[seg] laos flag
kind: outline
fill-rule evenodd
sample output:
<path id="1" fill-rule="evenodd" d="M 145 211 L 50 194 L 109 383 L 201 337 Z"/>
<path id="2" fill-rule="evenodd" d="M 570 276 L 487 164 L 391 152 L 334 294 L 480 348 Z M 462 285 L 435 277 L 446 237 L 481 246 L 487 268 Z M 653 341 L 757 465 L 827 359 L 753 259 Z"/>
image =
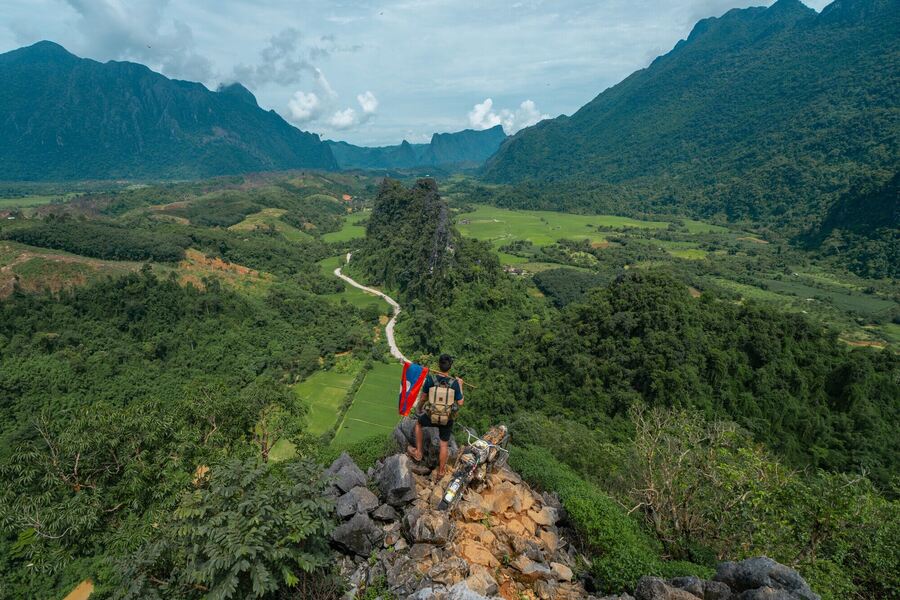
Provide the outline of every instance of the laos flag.
<path id="1" fill-rule="evenodd" d="M 402 372 L 398 406 L 399 415 L 408 416 L 415 404 L 426 378 L 428 372 L 428 368 L 411 362 L 404 362 Z"/>

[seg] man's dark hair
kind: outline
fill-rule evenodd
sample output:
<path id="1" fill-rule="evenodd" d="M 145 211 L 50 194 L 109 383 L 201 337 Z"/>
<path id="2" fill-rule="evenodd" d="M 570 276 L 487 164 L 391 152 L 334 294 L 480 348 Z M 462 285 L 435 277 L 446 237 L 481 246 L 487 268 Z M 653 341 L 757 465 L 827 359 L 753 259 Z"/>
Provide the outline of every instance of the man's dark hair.
<path id="1" fill-rule="evenodd" d="M 444 372 L 448 371 L 452 367 L 453 361 L 452 357 L 447 354 L 442 354 L 438 360 L 438 365 L 440 370 Z"/>

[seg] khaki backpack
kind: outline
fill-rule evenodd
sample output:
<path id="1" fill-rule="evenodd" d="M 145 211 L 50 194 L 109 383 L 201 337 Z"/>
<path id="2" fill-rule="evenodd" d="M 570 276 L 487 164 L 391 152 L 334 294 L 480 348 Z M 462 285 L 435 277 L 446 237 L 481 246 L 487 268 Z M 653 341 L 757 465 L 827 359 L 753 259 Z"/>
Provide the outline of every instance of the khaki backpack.
<path id="1" fill-rule="evenodd" d="M 456 407 L 455 391 L 452 386 L 456 382 L 455 378 L 450 377 L 442 381 L 434 376 L 433 381 L 434 385 L 428 390 L 428 399 L 423 410 L 429 417 L 433 425 L 446 425 L 451 418 Z"/>

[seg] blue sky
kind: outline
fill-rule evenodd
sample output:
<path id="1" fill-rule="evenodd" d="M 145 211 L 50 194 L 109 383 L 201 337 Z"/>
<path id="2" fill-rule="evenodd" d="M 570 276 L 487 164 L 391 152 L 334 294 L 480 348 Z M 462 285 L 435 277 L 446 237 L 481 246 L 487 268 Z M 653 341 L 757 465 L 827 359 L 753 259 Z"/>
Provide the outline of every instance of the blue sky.
<path id="1" fill-rule="evenodd" d="M 719 16 L 731 8 L 767 4 L 744 0 L 520 0 L 511 2 L 455 0 L 0 0 L 0 53 L 49 38 L 79 55 L 101 60 L 135 60 L 171 77 L 201 81 L 212 89 L 224 82 L 239 80 L 255 93 L 261 106 L 271 108 L 302 129 L 364 145 L 427 141 L 433 132 L 502 125 L 510 133 L 550 115 L 570 114 L 605 89 L 671 48 L 702 17 Z M 819 11 L 828 0 L 805 1 Z"/>

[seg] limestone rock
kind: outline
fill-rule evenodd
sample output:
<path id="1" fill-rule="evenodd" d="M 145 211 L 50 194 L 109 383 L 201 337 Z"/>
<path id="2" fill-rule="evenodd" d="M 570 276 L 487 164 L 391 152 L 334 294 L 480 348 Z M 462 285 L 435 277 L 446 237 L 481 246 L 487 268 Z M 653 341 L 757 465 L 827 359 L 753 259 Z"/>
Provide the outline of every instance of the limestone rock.
<path id="1" fill-rule="evenodd" d="M 567 566 L 561 563 L 555 562 L 551 562 L 550 565 L 551 570 L 557 580 L 564 581 L 568 582 L 572 580 L 573 574 L 572 570 Z"/>
<path id="2" fill-rule="evenodd" d="M 465 581 L 468 588 L 475 592 L 485 596 L 491 596 L 496 594 L 499 590 L 499 586 L 488 568 L 477 564 L 471 564 L 469 570 L 470 574 Z"/>
<path id="3" fill-rule="evenodd" d="M 697 600 L 698 597 L 686 591 L 669 586 L 665 581 L 657 577 L 649 577 L 645 576 L 640 579 L 635 590 L 634 595 L 637 600 Z"/>
<path id="4" fill-rule="evenodd" d="M 366 482 L 366 476 L 347 453 L 343 452 L 332 464 L 325 472 L 325 476 L 332 478 L 334 486 L 342 493 L 347 492 L 353 488 L 359 486 L 365 486 Z"/>
<path id="5" fill-rule="evenodd" d="M 553 571 L 544 564 L 534 561 L 523 555 L 515 559 L 510 565 L 519 572 L 519 579 L 526 582 L 533 582 L 539 579 L 546 580 L 554 579 Z"/>
<path id="6" fill-rule="evenodd" d="M 426 576 L 433 581 L 439 583 L 450 586 L 455 584 L 461 581 L 467 577 L 469 573 L 469 566 L 467 562 L 461 558 L 455 557 L 435 563 L 427 572 Z"/>
<path id="7" fill-rule="evenodd" d="M 356 486 L 338 498 L 336 506 L 336 513 L 340 518 L 345 519 L 350 517 L 358 513 L 368 513 L 375 509 L 379 504 L 378 497 L 365 487 L 360 486 Z"/>
<path id="8" fill-rule="evenodd" d="M 442 545 L 449 541 L 451 526 L 446 513 L 434 510 L 422 511 L 414 509 L 408 511 L 403 520 L 404 530 L 408 539 L 415 543 L 426 543 Z"/>
<path id="9" fill-rule="evenodd" d="M 373 549 L 381 546 L 384 534 L 381 528 L 372 521 L 366 513 L 357 513 L 353 518 L 336 528 L 332 533 L 332 540 L 341 548 L 351 553 L 365 557 L 369 556 Z"/>
<path id="10" fill-rule="evenodd" d="M 724 562 L 719 564 L 714 580 L 724 583 L 735 593 L 739 593 L 766 588 L 770 588 L 775 591 L 782 590 L 790 594 L 785 597 L 794 600 L 820 600 L 819 596 L 812 591 L 804 579 L 794 570 L 773 560 L 766 557 L 756 557 L 737 562 Z M 776 596 L 760 596 L 760 598 L 771 598 L 775 600 Z M 750 600 L 750 597 L 737 596 L 743 600 Z"/>
<path id="11" fill-rule="evenodd" d="M 490 568 L 495 568 L 500 564 L 496 557 L 482 544 L 473 540 L 464 540 L 458 547 L 458 553 L 470 563 Z"/>
<path id="12" fill-rule="evenodd" d="M 394 507 L 398 507 L 414 500 L 417 496 L 415 479 L 410 469 L 410 459 L 404 454 L 397 454 L 387 458 L 377 470 L 375 476 L 382 496 L 386 503 Z"/>
<path id="13" fill-rule="evenodd" d="M 371 513 L 372 518 L 384 522 L 390 522 L 399 520 L 399 515 L 393 507 L 387 504 L 382 504 Z"/>

